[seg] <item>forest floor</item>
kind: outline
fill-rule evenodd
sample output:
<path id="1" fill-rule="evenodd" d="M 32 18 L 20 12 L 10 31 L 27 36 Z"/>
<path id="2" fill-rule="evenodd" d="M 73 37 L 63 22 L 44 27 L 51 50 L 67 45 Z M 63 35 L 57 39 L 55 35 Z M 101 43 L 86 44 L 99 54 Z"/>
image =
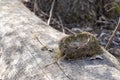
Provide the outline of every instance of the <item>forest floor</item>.
<path id="1" fill-rule="evenodd" d="M 105 47 L 114 30 L 118 22 L 118 19 L 109 19 L 102 15 L 101 15 L 97 21 L 96 20 L 97 24 L 96 22 L 95 25 L 93 27 L 89 26 L 79 27 L 82 25 L 74 23 L 68 24 L 66 24 L 60 20 L 59 21 L 56 17 L 52 18 L 54 17 L 51 18 L 50 26 L 51 26 L 56 29 L 60 31 L 70 35 L 70 34 L 79 33 L 85 31 L 91 32 L 98 38 L 100 45 L 104 46 Z M 113 54 L 120 57 L 120 27 L 115 35 L 114 40 L 113 38 L 112 42 L 109 47 L 108 51 L 109 51 Z M 38 14 L 36 14 L 37 16 L 47 23 L 49 16 L 49 14 L 48 14 L 43 11 L 39 12 L 39 17 Z M 26 6 L 31 10 L 31 8 L 33 9 L 33 6 L 31 7 L 29 2 L 28 4 L 27 2 Z M 80 23 L 82 24 L 86 24 L 89 25 L 89 23 L 85 22 L 87 23 L 82 22 L 84 23 Z"/>

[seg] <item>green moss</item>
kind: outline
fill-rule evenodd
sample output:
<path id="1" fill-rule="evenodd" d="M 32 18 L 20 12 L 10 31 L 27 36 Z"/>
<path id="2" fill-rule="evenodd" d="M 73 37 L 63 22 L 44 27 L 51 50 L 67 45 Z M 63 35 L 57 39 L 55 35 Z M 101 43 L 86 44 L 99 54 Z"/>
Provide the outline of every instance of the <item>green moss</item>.
<path id="1" fill-rule="evenodd" d="M 114 18 L 119 16 L 120 14 L 120 4 L 117 2 L 113 1 L 113 2 L 106 4 L 106 6 L 104 7 L 106 11 L 105 13 L 108 18 Z"/>
<path id="2" fill-rule="evenodd" d="M 59 44 L 59 48 L 56 55 L 57 55 L 57 59 L 58 58 L 65 56 L 65 59 L 75 59 L 87 57 L 92 57 L 94 55 L 103 53 L 102 52 L 101 47 L 99 45 L 96 37 L 92 34 L 88 32 L 82 32 L 82 33 L 75 35 L 77 36 L 73 35 L 65 37 L 62 39 L 61 40 Z"/>
<path id="3" fill-rule="evenodd" d="M 120 16 L 120 5 L 116 3 L 114 3 L 114 10 L 115 14 L 119 14 Z"/>
<path id="4" fill-rule="evenodd" d="M 61 53 L 60 49 L 57 49 L 55 57 L 55 59 L 58 59 L 62 56 Z"/>

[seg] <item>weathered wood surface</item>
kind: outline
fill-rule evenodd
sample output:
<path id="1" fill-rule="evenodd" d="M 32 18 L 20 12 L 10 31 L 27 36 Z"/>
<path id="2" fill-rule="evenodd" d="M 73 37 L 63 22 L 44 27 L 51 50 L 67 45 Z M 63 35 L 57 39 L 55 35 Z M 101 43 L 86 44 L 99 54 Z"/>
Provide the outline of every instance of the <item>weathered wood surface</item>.
<path id="1" fill-rule="evenodd" d="M 54 62 L 54 57 L 55 53 L 53 52 L 51 53 L 47 51 L 41 51 L 42 44 L 41 46 L 40 42 L 35 38 L 36 35 L 39 39 L 39 40 L 49 47 L 52 48 L 56 48 L 59 40 L 66 35 L 61 33 L 47 25 L 42 20 L 38 18 L 31 12 L 20 2 L 17 0 L 0 0 L 0 79 L 5 80 L 120 80 L 120 71 L 118 70 L 111 64 L 109 62 L 107 59 L 101 60 L 94 60 L 92 61 L 88 59 L 81 60 L 67 61 L 60 61 L 58 62 L 59 66 L 56 64 L 50 64 Z"/>

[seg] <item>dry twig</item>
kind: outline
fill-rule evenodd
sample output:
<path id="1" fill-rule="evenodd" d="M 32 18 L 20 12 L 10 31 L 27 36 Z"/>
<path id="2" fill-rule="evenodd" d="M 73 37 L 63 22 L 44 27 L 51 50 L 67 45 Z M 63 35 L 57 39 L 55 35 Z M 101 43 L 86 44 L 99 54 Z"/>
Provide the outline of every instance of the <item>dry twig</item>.
<path id="1" fill-rule="evenodd" d="M 58 15 L 58 18 L 62 27 L 62 32 L 65 33 L 65 29 L 63 24 L 62 21 L 61 17 Z"/>
<path id="2" fill-rule="evenodd" d="M 51 17 L 51 20 L 54 20 L 52 21 L 56 23 L 60 26 L 64 26 L 61 24 L 60 23 L 60 22 L 55 19 Z M 76 33 L 69 29 L 70 28 L 64 27 L 64 29 L 71 33 L 75 35 Z M 40 10 L 43 15 L 49 17 L 49 15 L 44 12 L 45 11 Z"/>
<path id="3" fill-rule="evenodd" d="M 32 34 L 34 34 L 34 38 L 44 47 L 45 47 L 44 43 L 40 41 L 38 37 L 35 33 L 31 31 Z"/>
<path id="4" fill-rule="evenodd" d="M 37 0 L 34 1 L 34 5 L 33 9 L 34 7 L 33 12 L 36 13 L 38 9 L 37 4 Z"/>
<path id="5" fill-rule="evenodd" d="M 120 16 L 119 19 L 118 23 L 113 32 L 105 48 L 108 49 L 108 48 L 112 41 L 116 33 L 120 26 Z"/>
<path id="6" fill-rule="evenodd" d="M 47 22 L 48 26 L 49 25 L 52 17 L 53 7 L 54 9 L 55 0 L 53 0 L 51 7 L 50 13 L 49 14 L 49 18 Z"/>

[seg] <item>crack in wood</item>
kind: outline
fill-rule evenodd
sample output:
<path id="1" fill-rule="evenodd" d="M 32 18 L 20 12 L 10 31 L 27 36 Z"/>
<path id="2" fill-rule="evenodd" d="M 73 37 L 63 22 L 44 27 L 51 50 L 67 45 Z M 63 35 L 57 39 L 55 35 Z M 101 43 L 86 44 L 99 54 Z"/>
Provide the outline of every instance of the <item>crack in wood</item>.
<path id="1" fill-rule="evenodd" d="M 44 72 L 37 61 L 35 57 L 31 52 L 27 45 L 26 46 L 24 42 L 23 41 L 24 47 L 25 45 L 28 50 L 30 54 L 33 58 L 40 69 L 45 76 L 46 74 L 46 77 L 50 80 L 51 80 L 46 73 L 47 72 Z"/>

